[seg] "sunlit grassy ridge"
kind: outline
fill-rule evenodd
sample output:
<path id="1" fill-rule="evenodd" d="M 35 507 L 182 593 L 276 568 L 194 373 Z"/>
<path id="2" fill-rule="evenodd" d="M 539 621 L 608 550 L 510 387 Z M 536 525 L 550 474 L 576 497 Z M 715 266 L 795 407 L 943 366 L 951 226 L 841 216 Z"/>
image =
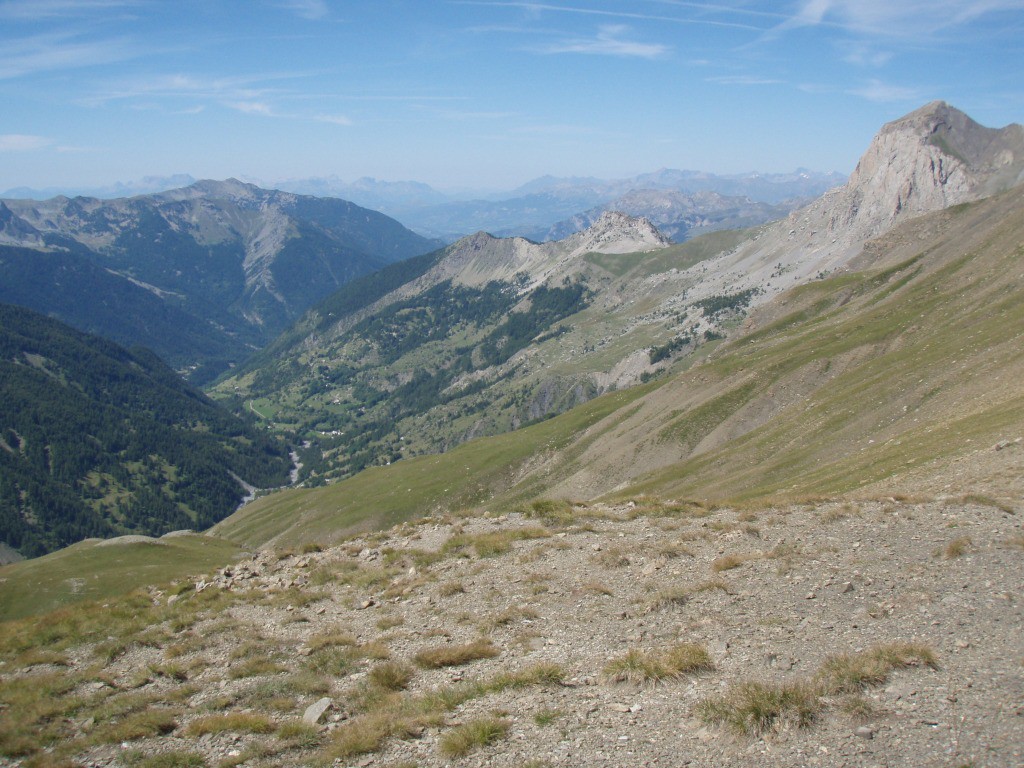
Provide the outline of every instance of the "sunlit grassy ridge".
<path id="1" fill-rule="evenodd" d="M 790 490 L 801 493 L 842 493 L 896 475 L 912 466 L 972 450 L 1021 429 L 1024 395 L 1015 384 L 1024 366 L 1024 311 L 1019 282 L 1024 236 L 1020 217 L 1008 214 L 1017 195 L 941 214 L 958 235 L 927 244 L 914 255 L 874 275 L 828 281 L 802 290 L 805 308 L 745 338 L 701 373 L 719 378 L 726 393 L 707 403 L 728 401 L 720 411 L 724 421 L 746 409 L 754 413 L 770 399 L 783 401 L 766 423 L 645 476 L 631 489 L 669 494 L 751 498 Z M 691 428 L 698 409 L 691 409 L 676 420 L 684 431 Z M 893 250 L 895 256 L 908 245 L 899 243 Z M 798 391 L 787 399 L 786 388 Z"/>
<path id="2" fill-rule="evenodd" d="M 67 604 L 88 600 L 100 600 L 112 595 L 122 594 L 138 586 L 164 582 L 184 576 L 207 571 L 238 560 L 242 550 L 234 543 L 209 536 L 188 535 L 164 538 L 153 542 L 139 542 L 98 546 L 96 540 L 87 540 L 51 554 L 0 568 L 0 619 L 8 619 L 46 612 Z"/>

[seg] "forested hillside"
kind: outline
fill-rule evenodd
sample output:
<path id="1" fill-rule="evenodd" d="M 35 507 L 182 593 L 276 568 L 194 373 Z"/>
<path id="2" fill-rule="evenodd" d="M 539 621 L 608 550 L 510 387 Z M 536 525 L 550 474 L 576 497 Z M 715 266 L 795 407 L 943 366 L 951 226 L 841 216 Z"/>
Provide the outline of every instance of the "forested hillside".
<path id="1" fill-rule="evenodd" d="M 0 200 L 0 265 L 5 271 L 0 300 L 44 312 L 84 331 L 97 333 L 123 344 L 147 346 L 200 386 L 274 339 L 310 307 L 346 283 L 386 266 L 436 249 L 441 244 L 417 235 L 387 216 L 341 200 L 303 197 L 229 180 L 198 182 L 188 187 L 158 194 L 111 200 L 57 197 L 46 201 Z"/>
<path id="2" fill-rule="evenodd" d="M 211 402 L 145 349 L 128 350 L 23 308 L 0 304 L 0 539 L 27 556 L 38 555 L 88 537 L 133 533 L 158 534 L 181 528 L 205 529 L 233 511 L 245 492 L 234 475 L 260 488 L 286 483 L 289 464 L 286 446 Z"/>

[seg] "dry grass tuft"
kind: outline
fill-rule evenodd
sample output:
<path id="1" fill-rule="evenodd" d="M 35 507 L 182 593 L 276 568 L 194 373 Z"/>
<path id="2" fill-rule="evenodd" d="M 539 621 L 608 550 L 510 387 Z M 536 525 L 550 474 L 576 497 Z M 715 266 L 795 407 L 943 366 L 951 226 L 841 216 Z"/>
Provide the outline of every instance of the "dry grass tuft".
<path id="1" fill-rule="evenodd" d="M 423 667 L 433 669 L 445 667 L 464 665 L 480 659 L 491 658 L 498 656 L 500 652 L 489 640 L 481 639 L 471 643 L 460 645 L 449 645 L 423 650 L 416 654 L 414 658 L 417 664 Z"/>
<path id="2" fill-rule="evenodd" d="M 341 759 L 378 751 L 394 732 L 394 715 L 386 710 L 366 714 L 347 722 L 335 732 L 332 744 L 326 751 L 328 758 Z"/>
<path id="3" fill-rule="evenodd" d="M 648 611 L 654 611 L 665 610 L 682 606 L 690 599 L 690 590 L 683 587 L 671 587 L 659 591 L 652 597 L 648 603 Z"/>
<path id="4" fill-rule="evenodd" d="M 473 549 L 480 558 L 492 557 L 509 552 L 514 542 L 519 541 L 550 537 L 550 533 L 547 529 L 537 526 L 530 526 L 521 528 L 513 528 L 492 532 L 473 535 L 461 533 L 452 536 L 441 548 L 441 552 L 446 554 L 451 553 L 468 556 L 468 550 Z"/>
<path id="5" fill-rule="evenodd" d="M 603 583 L 602 583 L 595 580 L 587 582 L 581 586 L 581 591 L 585 593 L 594 595 L 611 596 L 613 595 L 613 591 Z"/>
<path id="6" fill-rule="evenodd" d="M 805 681 L 781 683 L 770 683 L 755 681 L 746 681 L 735 684 L 721 697 L 708 698 L 698 703 L 696 710 L 698 716 L 709 724 L 719 724 L 741 735 L 759 735 L 787 722 L 799 727 L 807 727 L 819 717 L 824 705 L 818 694 L 816 686 Z"/>
<path id="7" fill-rule="evenodd" d="M 840 703 L 840 709 L 851 718 L 855 720 L 865 722 L 871 720 L 878 714 L 878 710 L 872 701 L 861 694 L 856 694 L 845 697 Z"/>
<path id="8" fill-rule="evenodd" d="M 615 568 L 628 566 L 631 560 L 621 548 L 613 546 L 595 553 L 593 560 L 597 563 L 607 568 Z"/>
<path id="9" fill-rule="evenodd" d="M 270 718 L 262 714 L 247 712 L 235 712 L 223 714 L 207 716 L 191 722 L 185 730 L 187 736 L 197 737 L 207 734 L 215 734 L 227 732 L 265 734 L 274 732 L 276 726 Z"/>
<path id="10" fill-rule="evenodd" d="M 132 712 L 116 722 L 112 721 L 105 724 L 94 733 L 91 740 L 97 743 L 110 743 L 125 742 L 169 734 L 177 728 L 177 718 L 180 712 L 173 709 L 151 708 L 143 711 Z"/>
<path id="11" fill-rule="evenodd" d="M 968 536 L 960 536 L 947 543 L 945 547 L 941 548 L 935 552 L 935 556 L 941 556 L 947 559 L 956 559 L 970 552 L 972 548 L 972 539 Z"/>
<path id="12" fill-rule="evenodd" d="M 986 506 L 995 508 L 1008 514 L 1015 514 L 1016 510 L 1012 504 L 1005 502 L 983 494 L 969 494 L 962 497 L 962 502 L 966 504 L 975 504 L 981 506 Z"/>
<path id="13" fill-rule="evenodd" d="M 868 688 L 885 683 L 893 670 L 921 666 L 937 668 L 936 656 L 930 648 L 920 643 L 899 642 L 875 646 L 861 653 L 830 656 L 823 663 L 817 675 L 824 691 L 829 694 L 858 693 Z"/>
<path id="14" fill-rule="evenodd" d="M 490 717 L 485 717 L 469 721 L 456 727 L 442 735 L 439 742 L 439 748 L 442 754 L 447 757 L 462 757 L 474 749 L 486 746 L 506 736 L 511 726 L 507 720 Z"/>
<path id="15" fill-rule="evenodd" d="M 438 588 L 438 595 L 442 597 L 448 597 L 460 594 L 464 594 L 466 591 L 462 582 L 453 580 L 442 583 Z"/>
<path id="16" fill-rule="evenodd" d="M 661 545 L 657 549 L 657 554 L 667 559 L 677 558 L 682 556 L 691 557 L 695 556 L 694 551 L 681 542 L 676 542 L 667 542 Z"/>
<path id="17" fill-rule="evenodd" d="M 506 626 L 514 623 L 537 618 L 539 614 L 533 609 L 527 606 L 520 607 L 509 607 L 498 613 L 481 620 L 478 625 L 482 633 L 486 634 L 492 632 L 500 627 Z"/>
<path id="18" fill-rule="evenodd" d="M 563 527 L 573 524 L 575 518 L 572 505 L 568 501 L 562 500 L 541 499 L 533 502 L 524 510 L 527 517 L 540 519 L 546 526 Z"/>
<path id="19" fill-rule="evenodd" d="M 706 580 L 696 585 L 689 590 L 690 594 L 697 594 L 705 592 L 720 591 L 729 595 L 733 594 L 731 586 L 724 579 L 718 578 Z"/>
<path id="20" fill-rule="evenodd" d="M 405 689 L 414 675 L 412 668 L 400 662 L 391 661 L 379 664 L 372 668 L 368 675 L 369 682 L 374 685 L 385 690 L 396 691 Z"/>
<path id="21" fill-rule="evenodd" d="M 759 558 L 759 555 L 752 553 L 736 553 L 721 556 L 715 559 L 711 565 L 712 570 L 717 573 L 736 568 L 748 561 Z"/>
<path id="22" fill-rule="evenodd" d="M 623 656 L 616 658 L 606 664 L 603 670 L 603 678 L 609 682 L 628 682 L 636 684 L 655 684 L 714 669 L 714 664 L 704 646 L 692 643 L 682 643 L 660 651 L 646 652 L 633 649 Z"/>
<path id="23" fill-rule="evenodd" d="M 860 695 L 865 689 L 885 683 L 893 670 L 921 666 L 937 668 L 936 656 L 931 649 L 920 643 L 896 642 L 873 647 L 861 653 L 837 655 L 827 658 L 813 678 L 786 682 L 744 681 L 733 685 L 724 695 L 705 699 L 698 704 L 696 712 L 706 723 L 719 724 L 741 735 L 757 735 L 787 723 L 799 727 L 807 727 L 819 718 L 826 705 L 822 697 L 841 695 L 848 697 L 840 704 L 844 711 L 855 717 L 870 717 L 874 712 L 870 702 Z"/>

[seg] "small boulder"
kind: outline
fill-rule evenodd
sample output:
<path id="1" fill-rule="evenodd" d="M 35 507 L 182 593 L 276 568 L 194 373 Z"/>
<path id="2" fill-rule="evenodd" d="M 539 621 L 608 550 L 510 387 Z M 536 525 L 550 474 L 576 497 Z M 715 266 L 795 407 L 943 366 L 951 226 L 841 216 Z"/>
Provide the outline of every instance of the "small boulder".
<path id="1" fill-rule="evenodd" d="M 324 697 L 308 707 L 305 711 L 302 718 L 305 723 L 312 725 L 318 724 L 323 716 L 332 706 L 332 699 L 328 697 Z"/>

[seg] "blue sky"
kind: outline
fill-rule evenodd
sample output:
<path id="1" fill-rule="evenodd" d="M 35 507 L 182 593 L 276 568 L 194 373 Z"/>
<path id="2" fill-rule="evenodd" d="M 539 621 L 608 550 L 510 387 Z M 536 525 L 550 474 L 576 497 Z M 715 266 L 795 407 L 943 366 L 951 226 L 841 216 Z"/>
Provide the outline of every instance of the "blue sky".
<path id="1" fill-rule="evenodd" d="M 988 126 L 1024 121 L 1024 0 L 830 0 L 686 2 L 671 0 L 573 0 L 542 2 L 463 0 L 0 0 L 0 188 L 93 185 L 187 172 L 198 178 L 242 178 L 263 181 L 326 175 L 424 181 L 437 187 L 510 188 L 543 174 L 620 177 L 667 167 L 723 173 L 809 169 L 850 171 L 880 125 L 934 99 L 944 99 Z"/>

